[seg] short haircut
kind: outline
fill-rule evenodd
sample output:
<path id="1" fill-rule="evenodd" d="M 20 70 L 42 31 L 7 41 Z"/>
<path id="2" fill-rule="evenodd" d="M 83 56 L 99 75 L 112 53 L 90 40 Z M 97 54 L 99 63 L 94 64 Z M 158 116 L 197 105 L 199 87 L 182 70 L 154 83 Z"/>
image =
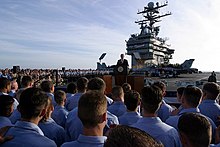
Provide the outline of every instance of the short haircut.
<path id="1" fill-rule="evenodd" d="M 77 87 L 78 91 L 83 91 L 87 89 L 87 86 L 89 81 L 86 77 L 82 77 L 78 79 L 77 82 Z"/>
<path id="2" fill-rule="evenodd" d="M 207 98 L 210 99 L 215 100 L 218 96 L 220 92 L 220 88 L 219 85 L 213 82 L 209 82 L 205 84 L 204 85 L 202 90 L 208 94 Z"/>
<path id="3" fill-rule="evenodd" d="M 97 90 L 102 91 L 103 90 L 104 92 L 106 85 L 103 79 L 99 78 L 100 77 L 96 77 L 91 79 L 90 79 L 88 83 L 88 90 Z"/>
<path id="4" fill-rule="evenodd" d="M 124 91 L 124 93 L 129 92 L 131 89 L 131 85 L 128 83 L 124 83 L 122 86 L 122 87 Z"/>
<path id="5" fill-rule="evenodd" d="M 8 95 L 0 95 L 0 116 L 9 117 L 11 114 L 12 113 L 11 108 L 13 105 L 14 101 L 13 97 L 12 97 Z"/>
<path id="6" fill-rule="evenodd" d="M 144 110 L 150 113 L 154 113 L 159 109 L 160 105 L 160 104 L 162 101 L 162 90 L 156 86 L 147 86 L 143 88 L 141 94 L 142 102 L 141 100 L 142 104 L 141 102 L 143 109 L 144 107 Z"/>
<path id="7" fill-rule="evenodd" d="M 140 100 L 140 95 L 137 91 L 133 90 L 130 91 L 126 93 L 125 92 L 124 99 L 124 104 L 126 105 L 127 109 L 127 110 L 134 111 L 135 111 L 135 110 L 138 106 L 140 104 L 141 98 Z"/>
<path id="8" fill-rule="evenodd" d="M 64 100 L 65 98 L 66 100 L 66 93 L 62 90 L 57 90 L 54 94 L 55 102 L 59 105 L 61 105 Z"/>
<path id="9" fill-rule="evenodd" d="M 106 113 L 107 109 L 107 100 L 104 94 L 99 91 L 91 90 L 82 95 L 79 100 L 78 105 L 78 116 L 80 119 L 84 127 L 88 128 L 92 128 L 98 125 L 99 124 L 103 114 Z"/>
<path id="10" fill-rule="evenodd" d="M 16 80 L 17 79 L 15 79 L 11 81 L 11 89 L 15 89 L 18 88 L 18 84 Z"/>
<path id="11" fill-rule="evenodd" d="M 184 113 L 179 119 L 178 124 L 178 128 L 181 138 L 181 133 L 182 133 L 187 136 L 188 139 L 193 146 L 198 147 L 208 147 L 211 141 L 211 125 L 208 119 L 205 117 L 199 114 L 193 113 Z"/>
<path id="12" fill-rule="evenodd" d="M 29 89 L 25 89 L 21 94 L 20 97 L 19 110 L 21 114 L 21 118 L 29 119 L 33 118 L 38 117 L 43 109 L 46 108 L 48 101 L 48 97 L 46 93 L 44 92 L 39 88 L 27 88 Z"/>
<path id="13" fill-rule="evenodd" d="M 51 112 L 51 110 L 52 112 L 54 108 L 53 107 L 52 99 L 50 96 L 48 99 L 48 103 L 46 109 L 46 113 L 41 120 L 41 122 L 45 122 L 49 119 Z"/>
<path id="14" fill-rule="evenodd" d="M 77 87 L 75 83 L 72 82 L 67 85 L 67 89 L 66 92 L 68 93 L 72 93 L 72 94 L 76 93 L 76 91 Z"/>
<path id="15" fill-rule="evenodd" d="M 164 93 L 164 90 L 166 90 L 166 84 L 164 82 L 160 81 L 156 81 L 151 85 L 159 87 Z"/>
<path id="16" fill-rule="evenodd" d="M 116 86 L 112 88 L 112 98 L 114 98 L 117 97 L 115 98 L 121 97 L 122 94 L 124 94 L 124 92 L 121 86 Z M 113 99 L 114 101 L 116 100 L 114 99 Z"/>
<path id="17" fill-rule="evenodd" d="M 6 87 L 11 84 L 10 80 L 4 77 L 1 77 L 0 80 L 0 89 L 8 88 Z"/>
<path id="18" fill-rule="evenodd" d="M 104 147 L 123 147 L 121 146 L 130 147 L 163 147 L 163 145 L 159 143 L 151 136 L 144 131 L 137 128 L 135 128 L 123 125 L 119 125 L 112 129 L 111 129 L 108 135 L 106 142 L 104 143 Z"/>
<path id="19" fill-rule="evenodd" d="M 180 95 L 182 95 L 184 91 L 185 87 L 178 87 L 177 89 L 177 93 Z"/>
<path id="20" fill-rule="evenodd" d="M 42 81 L 41 85 L 41 89 L 45 92 L 50 92 L 53 86 L 54 86 L 53 82 L 48 80 L 43 80 L 45 81 Z"/>
<path id="21" fill-rule="evenodd" d="M 33 81 L 31 77 L 32 76 L 23 76 L 21 80 L 21 85 L 24 87 L 26 87 L 30 85 L 30 83 L 34 82 Z"/>
<path id="22" fill-rule="evenodd" d="M 195 86 L 188 86 L 184 89 L 183 96 L 184 99 L 187 103 L 188 104 L 193 107 L 197 107 L 199 104 L 201 100 L 202 94 L 202 93 L 201 89 Z"/>

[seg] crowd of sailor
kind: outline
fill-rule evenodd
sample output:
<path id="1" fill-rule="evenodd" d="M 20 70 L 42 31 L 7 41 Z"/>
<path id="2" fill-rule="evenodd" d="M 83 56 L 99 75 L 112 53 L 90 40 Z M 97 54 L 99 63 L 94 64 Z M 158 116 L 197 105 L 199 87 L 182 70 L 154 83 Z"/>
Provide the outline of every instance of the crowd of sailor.
<path id="1" fill-rule="evenodd" d="M 70 69 L 66 70 L 64 71 L 66 72 L 62 71 L 59 73 L 62 75 L 64 75 L 68 77 L 82 76 L 93 75 L 109 75 L 110 71 L 106 69 L 107 70 L 100 70 L 84 69 Z"/>
<path id="2" fill-rule="evenodd" d="M 7 68 L 5 69 L 0 69 L 0 77 L 5 77 L 10 79 L 15 78 L 16 78 L 20 75 L 29 75 L 33 77 L 33 80 L 37 79 L 43 76 L 43 77 L 49 75 L 54 74 L 55 71 L 58 70 L 58 74 L 63 77 L 63 76 L 72 77 L 79 76 L 96 75 L 106 75 L 110 74 L 110 70 L 106 69 L 99 70 L 91 69 L 60 69 L 62 70 L 54 69 L 22 69 L 17 72 L 13 72 L 13 70 Z"/>
<path id="3" fill-rule="evenodd" d="M 17 80 L 20 81 L 22 76 L 26 76 L 27 75 L 31 76 L 34 82 L 34 84 L 39 85 L 41 81 L 46 79 L 49 80 L 53 81 L 53 83 L 59 82 L 57 83 L 60 85 L 63 83 L 67 84 L 66 83 L 71 81 L 75 81 L 80 77 L 84 76 L 86 77 L 97 76 L 108 75 L 111 73 L 110 70 L 106 69 L 101 70 L 87 69 L 45 69 L 22 69 L 18 71 L 14 71 L 11 69 L 5 68 L 7 69 L 0 69 L 0 77 L 5 77 L 11 80 L 15 79 L 19 79 Z M 65 79 L 68 82 L 64 82 Z M 20 84 L 19 82 L 17 83 Z M 20 88 L 20 85 L 19 86 Z"/>
<path id="4" fill-rule="evenodd" d="M 105 95 L 106 84 L 103 79 L 96 77 L 89 79 L 83 76 L 75 82 L 68 83 L 66 90 L 56 90 L 53 82 L 50 78 L 42 80 L 38 86 L 34 85 L 35 74 L 42 75 L 46 75 L 52 71 L 48 70 L 24 70 L 20 80 L 20 87 L 17 80 L 5 75 L 5 71 L 2 72 L 0 79 L 0 146 L 5 147 L 16 146 L 38 146 L 47 147 L 60 146 L 64 147 L 75 146 L 104 146 L 108 147 L 131 146 L 171 147 L 192 146 L 198 147 L 199 146 L 220 146 L 220 121 L 220 108 L 218 98 L 220 91 L 219 85 L 213 82 L 207 82 L 202 89 L 195 86 L 189 85 L 185 87 L 179 87 L 177 90 L 177 97 L 181 105 L 177 108 L 166 103 L 163 98 L 166 94 L 166 85 L 160 81 L 156 81 L 149 86 L 143 87 L 140 93 L 134 90 L 129 83 L 113 86 L 111 94 Z"/>

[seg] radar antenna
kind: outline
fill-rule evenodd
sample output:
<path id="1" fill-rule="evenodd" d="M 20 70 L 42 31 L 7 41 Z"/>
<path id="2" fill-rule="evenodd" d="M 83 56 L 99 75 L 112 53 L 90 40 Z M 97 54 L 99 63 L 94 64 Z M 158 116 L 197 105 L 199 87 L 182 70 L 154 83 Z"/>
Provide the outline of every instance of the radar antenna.
<path id="1" fill-rule="evenodd" d="M 158 20 L 161 18 L 172 14 L 171 12 L 168 12 L 164 14 L 159 14 L 159 9 L 168 5 L 168 2 L 166 1 L 161 5 L 157 2 L 155 6 L 154 3 L 155 2 L 149 2 L 147 6 L 146 7 L 145 6 L 143 11 L 138 11 L 137 15 L 138 14 L 142 14 L 145 19 L 137 21 L 134 22 L 137 23 L 140 25 L 141 25 L 141 33 L 145 31 L 143 29 L 147 28 L 148 30 L 149 28 L 150 32 L 155 34 L 156 37 L 159 33 L 159 27 L 158 25 L 155 29 L 154 24 L 156 23 L 161 21 L 162 20 Z"/>

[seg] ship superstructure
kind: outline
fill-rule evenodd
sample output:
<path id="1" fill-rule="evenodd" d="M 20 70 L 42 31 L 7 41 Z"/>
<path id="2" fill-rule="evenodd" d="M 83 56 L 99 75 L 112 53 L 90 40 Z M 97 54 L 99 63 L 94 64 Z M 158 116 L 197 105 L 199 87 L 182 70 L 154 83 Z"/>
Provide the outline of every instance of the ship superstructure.
<path id="1" fill-rule="evenodd" d="M 127 42 L 126 40 L 127 50 L 127 54 L 132 56 L 132 69 L 139 69 L 151 66 L 158 66 L 164 64 L 164 65 L 169 64 L 169 60 L 172 59 L 172 54 L 174 53 L 174 49 L 171 49 L 169 45 L 166 44 L 166 42 L 167 38 L 163 38 L 159 37 L 158 36 L 160 30 L 160 26 L 156 26 L 155 24 L 160 21 L 160 18 L 170 15 L 171 15 L 171 11 L 164 14 L 159 14 L 159 9 L 168 5 L 168 4 L 167 0 L 166 2 L 162 4 L 150 2 L 148 4 L 144 9 L 143 11 L 139 11 L 137 14 L 142 14 L 142 15 L 144 19 L 136 21 L 137 24 L 140 25 L 141 32 L 138 34 L 131 34 L 131 36 Z"/>

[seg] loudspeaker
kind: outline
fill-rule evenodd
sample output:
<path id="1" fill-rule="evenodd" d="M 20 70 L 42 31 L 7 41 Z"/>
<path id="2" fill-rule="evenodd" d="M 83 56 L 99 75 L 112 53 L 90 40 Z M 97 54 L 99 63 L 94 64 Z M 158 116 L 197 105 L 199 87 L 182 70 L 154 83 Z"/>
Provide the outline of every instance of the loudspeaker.
<path id="1" fill-rule="evenodd" d="M 19 72 L 20 70 L 20 66 L 13 66 L 13 72 L 14 74 Z"/>

